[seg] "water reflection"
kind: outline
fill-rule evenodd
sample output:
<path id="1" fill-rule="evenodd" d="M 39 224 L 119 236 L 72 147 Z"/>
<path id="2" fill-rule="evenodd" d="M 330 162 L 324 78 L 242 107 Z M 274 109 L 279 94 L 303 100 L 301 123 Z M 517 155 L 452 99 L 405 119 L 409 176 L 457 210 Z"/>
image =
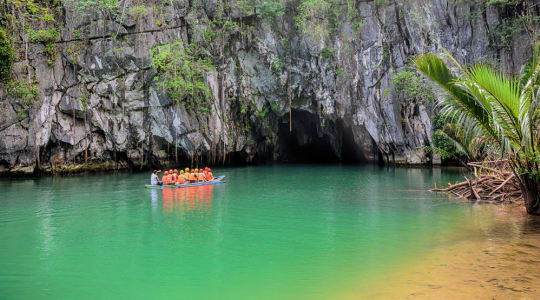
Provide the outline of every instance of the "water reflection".
<path id="1" fill-rule="evenodd" d="M 152 211 L 155 212 L 158 206 L 158 190 L 153 189 L 149 192 L 151 192 L 151 201 Z"/>
<path id="2" fill-rule="evenodd" d="M 169 188 L 162 189 L 163 199 L 163 213 L 166 215 L 171 215 L 176 214 L 181 216 L 190 215 L 195 215 L 203 217 L 207 217 L 210 215 L 212 204 L 212 193 L 213 185 L 207 185 L 205 186 L 200 186 L 185 188 L 177 188 L 173 189 Z"/>

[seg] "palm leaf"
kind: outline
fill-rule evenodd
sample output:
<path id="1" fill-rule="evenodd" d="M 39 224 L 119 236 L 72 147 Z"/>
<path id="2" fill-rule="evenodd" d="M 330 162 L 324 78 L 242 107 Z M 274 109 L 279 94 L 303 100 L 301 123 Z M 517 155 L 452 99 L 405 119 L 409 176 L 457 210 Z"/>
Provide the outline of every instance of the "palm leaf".
<path id="1" fill-rule="evenodd" d="M 441 105 L 446 113 L 450 114 L 454 114 L 462 121 L 466 121 L 469 123 L 477 123 L 473 127 L 480 126 L 485 133 L 495 139 L 499 138 L 495 131 L 491 126 L 490 121 L 491 116 L 490 112 L 485 109 L 481 103 L 477 102 L 474 96 L 468 91 L 460 85 L 442 60 L 437 56 L 429 54 L 422 54 L 414 60 L 415 63 L 419 70 L 435 82 L 446 91 L 453 99 L 449 101 L 443 101 Z"/>
<path id="2" fill-rule="evenodd" d="M 467 73 L 468 81 L 473 82 L 478 88 L 479 95 L 475 97 L 478 102 L 480 100 L 489 102 L 492 125 L 497 131 L 503 147 L 512 146 L 515 150 L 519 150 L 522 137 L 521 125 L 519 120 L 520 110 L 520 94 L 519 81 L 508 77 L 500 72 L 496 72 L 486 65 L 480 64 L 470 67 Z"/>

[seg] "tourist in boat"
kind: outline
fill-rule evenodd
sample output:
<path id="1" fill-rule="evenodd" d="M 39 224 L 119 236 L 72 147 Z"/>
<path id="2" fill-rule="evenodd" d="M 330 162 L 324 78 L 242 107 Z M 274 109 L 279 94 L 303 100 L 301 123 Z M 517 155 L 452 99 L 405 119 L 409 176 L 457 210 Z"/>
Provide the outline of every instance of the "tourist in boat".
<path id="1" fill-rule="evenodd" d="M 199 182 L 199 178 L 198 174 L 199 172 L 198 168 L 195 168 L 193 174 L 194 172 L 195 179 L 197 183 Z"/>
<path id="2" fill-rule="evenodd" d="M 173 183 L 176 183 L 178 176 L 178 172 L 175 168 L 173 171 L 172 180 Z"/>
<path id="3" fill-rule="evenodd" d="M 187 183 L 189 182 L 188 176 L 188 172 L 182 171 L 181 177 L 182 176 L 184 179 L 186 184 Z"/>
<path id="4" fill-rule="evenodd" d="M 162 183 L 163 182 L 159 181 L 159 178 L 157 174 L 162 171 L 154 170 L 151 175 L 151 185 L 162 185 Z"/>
<path id="5" fill-rule="evenodd" d="M 167 172 L 166 170 L 162 178 L 162 184 L 165 185 L 169 185 L 170 183 L 170 178 L 168 170 Z"/>
<path id="6" fill-rule="evenodd" d="M 198 171 L 197 170 L 199 169 L 196 169 L 197 180 L 198 182 L 202 182 L 207 181 L 202 169 Z"/>
<path id="7" fill-rule="evenodd" d="M 211 168 L 207 168 L 206 176 L 208 180 L 213 180 L 214 178 L 212 173 Z"/>
<path id="8" fill-rule="evenodd" d="M 179 175 L 177 177 L 176 184 L 179 185 L 186 183 L 186 179 L 183 174 L 185 173 L 183 172 L 185 171 L 181 170 Z"/>
<path id="9" fill-rule="evenodd" d="M 195 173 L 195 171 L 193 168 L 189 174 L 188 172 L 188 179 L 190 183 L 194 183 L 198 181 L 197 180 Z"/>
<path id="10" fill-rule="evenodd" d="M 204 174 L 206 179 L 208 180 L 207 172 L 208 168 L 209 167 L 206 167 L 202 169 L 202 173 Z"/>

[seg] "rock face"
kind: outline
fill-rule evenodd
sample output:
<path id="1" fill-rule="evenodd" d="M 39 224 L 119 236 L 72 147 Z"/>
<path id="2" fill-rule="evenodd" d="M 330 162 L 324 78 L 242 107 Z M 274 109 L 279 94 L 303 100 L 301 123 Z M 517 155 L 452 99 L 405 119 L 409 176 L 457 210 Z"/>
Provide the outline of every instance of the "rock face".
<path id="1" fill-rule="evenodd" d="M 338 35 L 319 41 L 297 31 L 293 17 L 286 15 L 267 20 L 230 11 L 230 18 L 252 29 L 248 32 L 230 34 L 220 49 L 209 49 L 218 68 L 206 74 L 206 81 L 212 92 L 212 111 L 208 114 L 189 111 L 180 103 L 172 101 L 154 79 L 158 71 L 150 67 L 152 47 L 180 40 L 189 43 L 201 40 L 196 29 L 205 28 L 204 20 L 213 19 L 220 4 L 214 0 L 206 0 L 196 13 L 188 9 L 188 1 L 168 1 L 138 17 L 127 14 L 121 21 L 114 21 L 98 26 L 90 21 L 94 16 L 81 16 L 68 6 L 64 7 L 62 39 L 57 43 L 54 65 L 48 62 L 41 43 L 29 43 L 28 59 L 39 88 L 39 96 L 25 118 L 16 115 L 21 107 L 18 99 L 7 93 L 5 84 L 0 84 L 0 172 L 34 172 L 35 168 L 50 171 L 59 166 L 73 164 L 118 162 L 122 166 L 166 166 L 189 162 L 206 164 L 272 161 L 308 161 L 312 160 L 427 164 L 441 160 L 420 149 L 431 144 L 431 118 L 435 112 L 434 102 L 408 99 L 393 89 L 392 76 L 407 66 L 413 57 L 424 52 L 442 53 L 445 48 L 463 63 L 484 59 L 498 59 L 506 70 L 515 71 L 529 58 L 530 46 L 525 32 L 516 33 L 508 46 L 496 45 L 492 36 L 503 17 L 499 8 L 489 7 L 481 11 L 481 16 L 470 18 L 472 12 L 482 5 L 469 1 L 423 0 L 389 1 L 383 5 L 376 1 L 357 1 L 356 6 L 364 25 L 356 32 L 346 20 L 340 26 Z M 23 71 L 25 62 L 16 62 L 13 73 L 22 80 L 26 78 Z M 85 38 L 74 38 L 74 32 L 85 32 Z M 247 110 L 239 99 L 247 100 L 251 105 Z"/>

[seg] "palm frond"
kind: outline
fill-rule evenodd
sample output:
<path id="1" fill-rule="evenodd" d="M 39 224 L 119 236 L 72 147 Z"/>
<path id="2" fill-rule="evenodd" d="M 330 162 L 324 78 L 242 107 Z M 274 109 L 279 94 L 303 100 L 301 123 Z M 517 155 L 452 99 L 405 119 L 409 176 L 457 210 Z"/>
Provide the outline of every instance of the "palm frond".
<path id="1" fill-rule="evenodd" d="M 472 155 L 470 152 L 465 139 L 460 138 L 460 136 L 455 134 L 456 132 L 452 131 L 456 128 L 446 128 L 443 130 L 439 130 L 438 132 L 441 137 L 442 137 L 452 145 L 456 150 L 456 151 L 469 159 L 472 159 Z"/>
<path id="2" fill-rule="evenodd" d="M 491 114 L 481 104 L 477 102 L 474 96 L 457 83 L 457 79 L 452 74 L 443 61 L 438 56 L 430 54 L 422 54 L 414 60 L 415 63 L 419 70 L 435 82 L 446 91 L 447 91 L 453 100 L 449 101 L 443 101 L 441 104 L 442 108 L 450 113 L 454 113 L 462 119 L 476 120 L 479 126 L 489 135 L 495 139 L 498 137 L 495 130 L 490 125 Z"/>
<path id="3" fill-rule="evenodd" d="M 491 122 L 496 129 L 499 136 L 503 139 L 501 144 L 505 145 L 509 144 L 515 149 L 519 149 L 522 137 L 521 124 L 519 120 L 520 110 L 520 88 L 519 81 L 513 78 L 504 75 L 503 73 L 495 71 L 486 65 L 479 64 L 469 68 L 468 81 L 474 83 L 478 88 L 478 92 L 482 95 L 475 97 L 478 102 L 480 98 L 489 103 L 491 114 Z"/>

